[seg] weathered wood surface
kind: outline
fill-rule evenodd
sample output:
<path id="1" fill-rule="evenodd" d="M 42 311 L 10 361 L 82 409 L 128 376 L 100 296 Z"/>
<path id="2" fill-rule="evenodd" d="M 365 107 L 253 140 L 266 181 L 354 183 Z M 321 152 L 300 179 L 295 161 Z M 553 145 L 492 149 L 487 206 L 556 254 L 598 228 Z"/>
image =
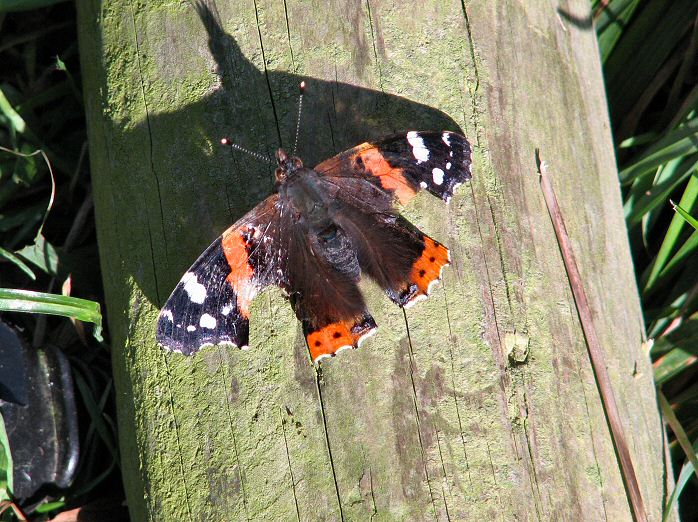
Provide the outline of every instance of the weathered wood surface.
<path id="1" fill-rule="evenodd" d="M 263 0 L 194 4 L 168 1 L 77 1 L 98 230 L 113 350 L 124 478 L 132 520 L 630 520 L 627 500 L 563 266 L 536 175 L 535 148 L 548 163 L 588 291 L 650 517 L 659 521 L 663 494 L 662 432 L 647 355 L 642 348 L 643 326 L 625 232 L 599 62 L 587 1 L 427 1 L 419 4 L 384 0 L 313 2 Z M 371 341 L 314 369 L 295 318 L 278 291 L 265 292 L 254 303 L 250 351 L 208 349 L 192 358 L 163 353 L 154 343 L 154 321 L 158 310 L 185 269 L 224 228 L 270 193 L 272 172 L 246 157 L 219 148 L 218 139 L 225 134 L 247 147 L 267 153 L 292 141 L 299 79 L 308 82 L 299 152 L 308 165 L 353 144 L 400 129 L 461 129 L 476 145 L 474 181 L 461 189 L 448 208 L 424 194 L 405 209 L 406 217 L 452 249 L 453 263 L 432 298 L 404 313 L 370 286 L 367 300 L 381 330 Z"/>

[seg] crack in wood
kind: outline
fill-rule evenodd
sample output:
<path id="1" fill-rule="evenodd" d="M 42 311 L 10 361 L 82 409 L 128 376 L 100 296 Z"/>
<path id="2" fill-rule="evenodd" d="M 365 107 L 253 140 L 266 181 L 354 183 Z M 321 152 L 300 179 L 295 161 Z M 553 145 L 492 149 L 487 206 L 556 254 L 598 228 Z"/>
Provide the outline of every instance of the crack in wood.
<path id="1" fill-rule="evenodd" d="M 441 445 L 438 428 L 434 422 L 433 428 L 435 433 L 437 443 L 437 447 L 441 464 L 444 482 L 448 490 L 449 495 L 448 496 L 452 499 L 452 494 L 446 471 Z M 448 507 L 448 503 L 445 489 L 442 483 L 442 494 L 444 502 L 446 516 L 448 521 L 450 522 L 451 519 Z"/>
<path id="2" fill-rule="evenodd" d="M 283 416 L 283 412 L 280 411 L 281 424 L 285 448 L 289 470 L 291 480 L 291 484 L 295 508 L 298 522 L 301 520 L 295 484 L 295 479 L 293 473 L 287 439 L 285 427 L 286 422 Z"/>
<path id="3" fill-rule="evenodd" d="M 456 374 L 453 347 L 455 343 L 455 337 L 452 331 L 448 302 L 447 292 L 445 283 L 442 281 L 444 300 L 444 304 L 449 334 L 449 356 L 451 368 L 451 386 L 452 394 L 455 405 L 457 419 L 459 427 L 459 434 L 462 444 L 464 456 L 469 482 L 472 488 L 472 479 L 467 452 L 467 445 L 465 439 L 464 430 L 460 412 L 460 407 L 457 395 L 455 379 Z"/>
<path id="4" fill-rule="evenodd" d="M 234 456 L 237 467 L 241 490 L 242 495 L 243 507 L 245 513 L 246 521 L 250 520 L 245 487 L 243 476 L 242 467 L 239 456 L 231 409 L 230 408 L 230 398 L 227 389 L 227 384 L 229 380 L 221 351 L 220 348 L 218 352 L 219 358 L 219 363 L 223 373 L 225 396 L 225 406 L 230 428 L 233 445 Z"/>
<path id="5" fill-rule="evenodd" d="M 591 443 L 591 448 L 595 466 L 599 481 L 601 504 L 604 515 L 604 520 L 608 522 L 608 515 L 606 511 L 606 504 L 604 492 L 604 482 L 602 473 L 602 469 L 599 463 L 594 435 L 593 425 L 584 382 L 581 373 L 581 365 L 576 353 L 573 359 L 576 363 L 576 371 L 580 384 L 584 401 L 585 408 Z M 665 433 L 663 429 L 661 433 Z"/>
<path id="6" fill-rule="evenodd" d="M 262 35 L 258 9 L 257 0 L 253 0 L 255 13 L 255 17 L 258 36 L 264 71 L 264 76 L 268 91 L 269 97 L 271 104 L 276 127 L 277 135 L 279 146 L 282 146 L 282 142 L 280 126 L 275 103 L 268 70 Z"/>
<path id="7" fill-rule="evenodd" d="M 369 22 L 372 45 L 374 53 L 374 58 L 376 62 L 377 72 L 378 70 L 379 87 L 382 93 L 385 93 L 383 82 L 383 78 L 381 64 L 378 55 L 376 43 L 376 36 L 374 33 L 374 27 L 372 13 L 369 0 L 366 0 L 366 4 L 368 17 Z"/>
<path id="8" fill-rule="evenodd" d="M 529 410 L 527 396 L 524 388 L 523 395 L 523 401 L 520 405 L 520 413 L 522 417 L 523 434 L 526 441 L 527 464 L 530 469 L 529 478 L 530 487 L 533 494 L 534 504 L 538 520 L 542 520 L 541 516 L 542 504 L 538 480 L 532 447 L 534 443 L 529 433 Z"/>
<path id="9" fill-rule="evenodd" d="M 188 487 L 184 470 L 183 453 L 182 447 L 180 439 L 179 428 L 175 414 L 174 397 L 172 393 L 172 385 L 171 376 L 168 363 L 167 356 L 164 351 L 160 353 L 163 361 L 164 361 L 165 371 L 167 379 L 167 387 L 169 400 L 170 412 L 172 420 L 178 452 L 178 458 L 180 469 L 180 477 L 183 485 L 185 502 L 189 516 L 189 520 L 193 520 L 193 515 L 190 503 Z"/>
<path id="10" fill-rule="evenodd" d="M 166 266 L 168 265 L 167 248 L 167 242 L 163 220 L 162 200 L 159 180 L 157 174 L 153 160 L 153 141 L 149 110 L 143 81 L 142 66 L 140 54 L 140 46 L 132 2 L 129 6 L 131 10 L 131 19 L 134 37 L 136 60 L 142 101 L 144 106 L 146 127 L 148 135 L 149 155 L 150 170 L 154 177 L 160 214 L 161 234 L 164 243 L 165 261 Z M 140 192 L 144 199 L 144 204 L 146 221 L 150 252 L 150 256 L 157 302 L 158 308 L 163 304 L 160 297 L 158 278 L 158 271 L 155 261 L 155 249 L 153 245 L 153 237 L 151 228 L 150 217 L 145 199 L 146 191 Z"/>
<path id="11" fill-rule="evenodd" d="M 320 405 L 323 425 L 323 431 L 328 452 L 330 466 L 334 484 L 337 502 L 341 521 L 344 522 L 344 517 L 341 498 L 338 483 L 331 446 L 327 425 L 324 401 L 322 393 L 321 380 L 322 373 L 321 370 L 321 366 L 316 367 L 316 377 L 315 381 Z"/>
<path id="12" fill-rule="evenodd" d="M 296 71 L 296 67 L 293 50 L 291 39 L 290 30 L 290 26 L 287 5 L 287 0 L 284 0 L 283 2 L 286 27 L 288 45 L 290 53 L 291 61 L 294 72 Z"/>
<path id="13" fill-rule="evenodd" d="M 434 518 L 438 520 L 436 505 L 428 470 L 426 455 L 421 432 L 421 423 L 418 405 L 418 400 L 414 378 L 414 372 L 413 349 L 408 321 L 406 311 L 402 308 L 408 343 L 408 350 L 409 372 L 413 395 L 412 397 L 414 406 L 418 438 L 420 449 L 420 453 L 424 471 L 432 506 L 434 510 Z"/>
<path id="14" fill-rule="evenodd" d="M 475 48 L 471 25 L 465 4 L 465 0 L 461 0 L 461 7 L 465 22 L 468 44 L 472 66 L 473 73 L 475 77 L 475 85 L 473 89 L 468 88 L 471 102 L 471 109 L 474 116 L 477 116 L 479 113 L 477 105 L 477 96 L 480 86 L 480 75 L 475 52 Z M 475 128 L 475 139 L 478 147 L 481 147 L 479 117 L 473 117 L 473 124 Z"/>
<path id="15" fill-rule="evenodd" d="M 370 518 L 371 522 L 375 516 L 377 516 L 378 512 L 375 497 L 371 467 L 370 466 L 368 470 L 369 472 L 369 480 L 370 488 L 372 503 L 373 511 L 371 515 L 371 520 Z"/>

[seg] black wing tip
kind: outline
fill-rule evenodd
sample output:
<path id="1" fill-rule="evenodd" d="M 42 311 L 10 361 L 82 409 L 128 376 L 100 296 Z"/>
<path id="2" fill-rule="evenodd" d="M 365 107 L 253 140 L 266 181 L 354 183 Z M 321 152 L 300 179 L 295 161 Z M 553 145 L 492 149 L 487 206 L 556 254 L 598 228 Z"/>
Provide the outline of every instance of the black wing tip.
<path id="1" fill-rule="evenodd" d="M 448 203 L 458 187 L 463 184 L 471 180 L 473 176 L 472 172 L 473 160 L 473 149 L 471 144 L 466 137 L 458 133 L 450 131 L 442 131 L 442 138 L 444 141 L 449 140 L 451 149 L 456 144 L 461 147 L 463 156 L 460 161 L 460 168 L 456 170 L 456 174 L 449 180 L 449 184 L 441 198 Z"/>

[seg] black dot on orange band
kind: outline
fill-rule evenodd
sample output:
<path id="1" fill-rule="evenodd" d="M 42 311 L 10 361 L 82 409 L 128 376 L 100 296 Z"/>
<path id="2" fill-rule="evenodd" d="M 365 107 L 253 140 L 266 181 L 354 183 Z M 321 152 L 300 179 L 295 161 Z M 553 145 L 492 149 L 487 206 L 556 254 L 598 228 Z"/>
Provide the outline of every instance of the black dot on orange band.
<path id="1" fill-rule="evenodd" d="M 424 277 L 425 273 L 426 273 L 425 270 L 420 270 L 419 272 L 419 276 L 422 277 Z"/>
<path id="2" fill-rule="evenodd" d="M 322 343 L 318 340 L 316 340 L 315 343 L 314 343 L 316 347 L 322 346 L 321 345 Z"/>
<path id="3" fill-rule="evenodd" d="M 335 331 L 333 335 L 334 338 L 336 339 L 341 337 L 341 333 L 339 331 Z"/>
<path id="4" fill-rule="evenodd" d="M 431 256 L 433 257 L 430 257 L 430 262 L 434 262 L 435 261 L 435 257 Z"/>

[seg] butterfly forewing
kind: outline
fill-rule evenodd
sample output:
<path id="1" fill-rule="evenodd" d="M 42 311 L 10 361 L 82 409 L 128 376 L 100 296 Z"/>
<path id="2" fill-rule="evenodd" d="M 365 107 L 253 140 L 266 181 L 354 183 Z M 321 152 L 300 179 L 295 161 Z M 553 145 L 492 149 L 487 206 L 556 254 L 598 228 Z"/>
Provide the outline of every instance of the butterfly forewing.
<path id="1" fill-rule="evenodd" d="M 472 167 L 472 148 L 468 140 L 459 134 L 450 131 L 436 132 L 423 132 L 411 131 L 405 134 L 398 134 L 373 143 L 366 143 L 359 145 L 321 163 L 314 168 L 317 172 L 328 177 L 356 177 L 376 181 L 379 188 L 403 204 L 407 203 L 419 190 L 425 189 L 448 203 L 458 185 L 471 179 Z"/>
<path id="2" fill-rule="evenodd" d="M 287 257 L 283 247 L 281 234 L 283 215 L 279 196 L 275 193 L 247 214 L 211 244 L 184 275 L 161 310 L 157 324 L 156 339 L 163 348 L 189 355 L 210 344 L 228 343 L 241 348 L 247 347 L 249 335 L 249 306 L 255 295 L 263 288 L 270 284 L 283 284 Z"/>

